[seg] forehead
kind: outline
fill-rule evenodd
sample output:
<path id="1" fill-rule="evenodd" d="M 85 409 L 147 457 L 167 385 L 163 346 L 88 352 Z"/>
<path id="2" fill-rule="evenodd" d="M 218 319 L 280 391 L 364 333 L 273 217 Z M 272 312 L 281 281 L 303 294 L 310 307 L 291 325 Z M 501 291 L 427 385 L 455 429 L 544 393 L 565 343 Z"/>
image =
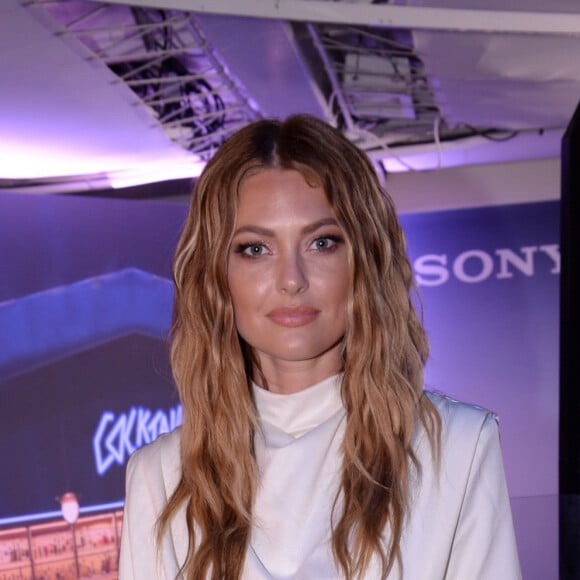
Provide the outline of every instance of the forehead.
<path id="1" fill-rule="evenodd" d="M 299 171 L 292 169 L 267 168 L 252 172 L 244 177 L 241 182 L 238 193 L 238 205 L 237 218 L 238 222 L 254 219 L 281 219 L 285 217 L 302 216 L 306 219 L 319 219 L 333 214 L 325 193 L 322 187 L 311 180 L 307 181 Z"/>

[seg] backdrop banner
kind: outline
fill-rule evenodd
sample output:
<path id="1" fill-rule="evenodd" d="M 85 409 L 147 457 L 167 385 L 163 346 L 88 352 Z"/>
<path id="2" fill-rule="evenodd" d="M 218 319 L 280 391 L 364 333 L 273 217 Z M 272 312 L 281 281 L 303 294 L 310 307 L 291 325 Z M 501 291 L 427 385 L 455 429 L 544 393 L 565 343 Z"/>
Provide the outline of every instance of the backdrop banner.
<path id="1" fill-rule="evenodd" d="M 82 513 L 123 505 L 125 462 L 134 450 L 181 423 L 181 411 L 169 369 L 167 337 L 170 322 L 172 293 L 170 263 L 187 208 L 176 204 L 55 196 L 38 197 L 0 194 L 0 456 L 3 462 L 0 483 L 0 526 L 6 527 L 58 516 L 58 497 L 71 490 L 78 496 Z M 511 497 L 557 494 L 559 216 L 559 202 L 542 203 L 406 215 L 402 218 L 433 351 L 427 370 L 427 388 L 492 409 L 499 414 L 507 476 Z"/>
<path id="2" fill-rule="evenodd" d="M 509 489 L 512 497 L 558 494 L 558 443 L 559 293 L 560 271 L 559 230 L 559 202 L 538 203 L 408 215 L 402 217 L 424 310 L 425 321 L 431 343 L 431 355 L 426 374 L 427 388 L 443 392 L 460 400 L 481 405 L 498 413 Z"/>

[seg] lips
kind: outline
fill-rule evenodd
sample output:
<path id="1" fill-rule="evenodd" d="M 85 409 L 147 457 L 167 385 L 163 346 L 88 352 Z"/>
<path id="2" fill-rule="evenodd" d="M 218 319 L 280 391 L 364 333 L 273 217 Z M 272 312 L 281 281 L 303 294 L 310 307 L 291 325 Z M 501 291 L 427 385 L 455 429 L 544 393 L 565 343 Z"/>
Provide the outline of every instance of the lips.
<path id="1" fill-rule="evenodd" d="M 313 308 L 304 306 L 300 306 L 298 307 L 287 307 L 277 308 L 269 312 L 266 316 L 273 322 L 279 326 L 288 327 L 298 327 L 306 325 L 310 323 L 319 315 L 319 311 Z"/>

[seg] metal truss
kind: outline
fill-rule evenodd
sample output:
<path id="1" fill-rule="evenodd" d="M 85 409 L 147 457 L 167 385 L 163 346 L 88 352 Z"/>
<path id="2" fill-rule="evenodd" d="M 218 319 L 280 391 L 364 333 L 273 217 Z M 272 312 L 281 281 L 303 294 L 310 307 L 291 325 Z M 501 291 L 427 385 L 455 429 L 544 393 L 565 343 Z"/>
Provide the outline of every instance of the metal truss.
<path id="1" fill-rule="evenodd" d="M 420 58 L 413 50 L 411 34 L 407 31 L 387 30 L 354 26 L 326 24 L 307 24 L 307 29 L 325 70 L 330 84 L 329 107 L 336 116 L 335 121 L 354 142 L 367 151 L 384 148 L 391 145 L 416 143 L 434 140 L 434 132 L 449 134 L 449 130 L 443 121 Z"/>
<path id="2" fill-rule="evenodd" d="M 119 83 L 123 83 L 132 90 L 149 112 L 156 123 L 160 124 L 171 140 L 204 159 L 208 159 L 227 137 L 249 122 L 261 117 L 260 112 L 235 77 L 231 74 L 190 13 L 174 10 L 121 6 L 83 0 L 31 0 L 31 4 L 43 5 L 61 25 L 60 34 L 74 37 L 89 49 L 92 60 L 99 61 L 116 74 Z"/>
<path id="3" fill-rule="evenodd" d="M 570 22 L 580 22 L 580 15 L 515 13 L 480 10 L 423 9 L 380 3 L 310 0 L 213 0 L 209 2 L 194 0 L 109 0 L 108 4 L 86 0 L 28 0 L 45 7 L 62 24 L 61 34 L 73 36 L 90 50 L 93 59 L 101 62 L 116 74 L 119 82 L 129 87 L 174 142 L 206 159 L 238 128 L 262 116 L 257 106 L 208 41 L 196 20 L 194 12 L 250 16 L 256 18 L 281 18 L 290 20 L 295 30 L 302 30 L 295 37 L 310 68 L 315 82 L 325 96 L 335 124 L 354 142 L 371 154 L 412 145 L 435 144 L 439 150 L 442 141 L 478 136 L 494 140 L 514 138 L 516 131 L 497 130 L 492 127 L 450 126 L 442 113 L 419 53 L 414 49 L 413 32 L 420 29 L 473 31 L 478 30 L 531 34 L 577 35 L 580 28 L 570 28 Z M 163 4 L 163 9 L 152 7 Z"/>
<path id="4" fill-rule="evenodd" d="M 514 34 L 580 35 L 580 14 L 576 12 L 570 13 L 544 11 L 540 12 L 484 9 L 435 8 L 388 4 L 383 2 L 315 0 L 125 0 L 108 0 L 112 3 L 140 6 L 157 6 L 160 2 L 167 7 L 193 12 L 286 20 L 296 22 L 342 24 L 349 24 L 379 28 L 400 28 L 418 30 L 436 30 L 470 32 L 484 32 Z"/>

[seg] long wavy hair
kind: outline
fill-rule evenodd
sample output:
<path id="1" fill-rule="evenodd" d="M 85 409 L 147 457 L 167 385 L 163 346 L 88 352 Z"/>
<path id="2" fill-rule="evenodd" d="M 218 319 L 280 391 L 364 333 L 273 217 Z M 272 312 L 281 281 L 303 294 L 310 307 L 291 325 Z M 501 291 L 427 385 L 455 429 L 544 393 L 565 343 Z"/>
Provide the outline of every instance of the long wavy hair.
<path id="1" fill-rule="evenodd" d="M 175 292 L 171 354 L 173 372 L 183 406 L 183 424 L 181 436 L 182 478 L 159 517 L 157 530 L 159 543 L 175 513 L 185 505 L 190 547 L 181 572 L 189 579 L 240 579 L 251 535 L 253 506 L 259 478 L 254 451 L 254 435 L 259 426 L 250 380 L 261 370 L 251 348 L 238 336 L 227 279 L 227 258 L 235 225 L 240 183 L 248 173 L 265 168 L 297 169 L 310 184 L 322 185 L 333 214 L 345 234 L 350 266 L 350 292 L 343 348 L 342 398 L 346 412 L 346 426 L 342 450 L 342 472 L 331 517 L 332 551 L 337 567 L 348 580 L 363 576 L 372 557 L 378 558 L 384 578 L 400 558 L 400 543 L 407 509 L 412 468 L 419 469 L 411 440 L 419 422 L 425 428 L 437 462 L 441 421 L 433 405 L 423 394 L 423 370 L 428 354 L 428 340 L 414 305 L 413 273 L 406 254 L 406 244 L 391 198 L 382 190 L 370 160 L 337 130 L 310 116 L 298 115 L 281 122 L 267 119 L 250 124 L 231 137 L 212 158 L 197 182 L 174 261 Z"/>

